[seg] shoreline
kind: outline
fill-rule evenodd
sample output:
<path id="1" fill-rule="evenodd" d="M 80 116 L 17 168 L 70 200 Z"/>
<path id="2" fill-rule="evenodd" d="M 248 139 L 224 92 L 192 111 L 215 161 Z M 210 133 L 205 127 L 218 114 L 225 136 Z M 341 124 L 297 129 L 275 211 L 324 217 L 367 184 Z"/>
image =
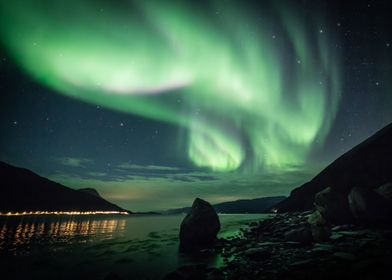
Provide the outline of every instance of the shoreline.
<path id="1" fill-rule="evenodd" d="M 24 212 L 3 212 L 5 213 L 0 212 L 0 216 L 6 217 L 11 216 L 18 216 L 49 215 L 65 215 L 70 216 L 81 215 L 85 216 L 90 215 L 130 215 L 130 213 L 125 211 L 122 212 L 118 211 L 26 211 Z"/>
<path id="2" fill-rule="evenodd" d="M 164 280 L 199 279 L 229 280 L 240 279 L 333 279 L 390 279 L 392 272 L 392 228 L 369 228 L 352 225 L 330 226 L 330 236 L 322 241 L 315 242 L 309 234 L 310 227 L 308 220 L 312 211 L 294 213 L 278 214 L 264 220 L 250 223 L 240 234 L 225 239 L 220 238 L 212 249 L 206 249 L 214 254 L 221 255 L 224 262 L 220 268 L 209 267 L 202 263 L 194 265 L 183 266 L 165 276 Z"/>

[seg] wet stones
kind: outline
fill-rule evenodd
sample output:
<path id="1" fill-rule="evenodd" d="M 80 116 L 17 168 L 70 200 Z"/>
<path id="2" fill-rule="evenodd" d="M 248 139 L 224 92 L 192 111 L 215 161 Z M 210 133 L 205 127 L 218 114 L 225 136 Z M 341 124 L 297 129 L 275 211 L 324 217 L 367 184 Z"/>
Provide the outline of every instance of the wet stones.
<path id="1" fill-rule="evenodd" d="M 307 244 L 311 243 L 313 240 L 311 228 L 308 226 L 302 226 L 302 227 L 291 230 L 285 234 L 285 240 L 287 241 L 291 241 L 300 243 Z"/>

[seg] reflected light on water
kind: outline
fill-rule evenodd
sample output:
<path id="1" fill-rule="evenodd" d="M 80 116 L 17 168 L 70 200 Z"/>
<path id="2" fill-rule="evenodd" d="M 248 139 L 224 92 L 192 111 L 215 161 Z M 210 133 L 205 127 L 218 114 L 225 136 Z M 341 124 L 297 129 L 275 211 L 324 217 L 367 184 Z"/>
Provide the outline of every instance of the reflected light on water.
<path id="1" fill-rule="evenodd" d="M 69 244 L 76 243 L 83 243 L 92 238 L 104 240 L 113 238 L 113 234 L 120 235 L 125 231 L 126 223 L 126 219 L 113 218 L 109 219 L 78 219 L 74 217 L 66 219 L 34 219 L 8 220 L 0 226 L 0 249 L 6 249 L 17 248 L 38 243 L 42 240 L 49 240 L 55 243 L 65 243 Z"/>

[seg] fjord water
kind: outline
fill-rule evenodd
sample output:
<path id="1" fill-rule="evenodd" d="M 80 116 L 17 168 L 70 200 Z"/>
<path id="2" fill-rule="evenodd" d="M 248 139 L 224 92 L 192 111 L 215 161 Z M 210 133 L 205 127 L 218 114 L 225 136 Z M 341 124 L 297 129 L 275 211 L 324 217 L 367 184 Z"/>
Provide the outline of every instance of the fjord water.
<path id="1" fill-rule="evenodd" d="M 178 253 L 178 235 L 180 224 L 185 215 L 151 216 L 142 215 L 122 216 L 106 216 L 35 216 L 13 217 L 0 217 L 0 259 L 3 275 L 9 279 L 102 279 L 112 271 L 125 279 L 160 279 L 167 273 L 182 265 L 202 262 L 212 266 L 218 266 L 222 264 L 221 256 L 208 254 L 195 256 L 186 255 Z M 222 226 L 219 236 L 224 237 L 236 234 L 240 228 L 250 222 L 265 219 L 268 215 L 263 214 L 219 215 Z"/>

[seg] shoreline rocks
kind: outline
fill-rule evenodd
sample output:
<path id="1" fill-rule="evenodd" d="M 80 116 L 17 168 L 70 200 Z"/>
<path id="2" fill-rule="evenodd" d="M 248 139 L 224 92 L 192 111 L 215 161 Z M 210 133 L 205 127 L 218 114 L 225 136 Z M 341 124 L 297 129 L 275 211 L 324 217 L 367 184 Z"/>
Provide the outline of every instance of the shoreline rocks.
<path id="1" fill-rule="evenodd" d="M 308 212 L 278 214 L 257 223 L 253 223 L 233 237 L 219 240 L 212 249 L 215 254 L 223 259 L 223 263 L 218 267 L 199 266 L 195 268 L 179 269 L 179 273 L 173 273 L 165 279 L 205 279 L 209 280 L 266 279 L 278 280 L 301 279 L 389 279 L 392 274 L 392 229 L 384 228 L 367 228 L 362 226 L 347 224 L 330 227 L 323 223 L 319 213 Z M 313 228 L 326 228 L 329 232 L 328 236 L 317 240 Z"/>

